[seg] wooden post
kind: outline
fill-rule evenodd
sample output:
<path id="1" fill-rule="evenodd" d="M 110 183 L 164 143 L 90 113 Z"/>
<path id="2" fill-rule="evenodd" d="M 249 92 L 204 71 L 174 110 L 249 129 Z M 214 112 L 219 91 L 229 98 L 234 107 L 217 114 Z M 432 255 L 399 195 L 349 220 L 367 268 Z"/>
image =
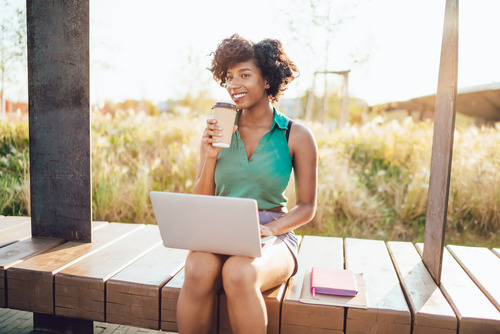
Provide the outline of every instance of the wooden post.
<path id="1" fill-rule="evenodd" d="M 314 101 L 314 93 L 316 77 L 317 72 L 315 72 L 313 76 L 313 80 L 310 92 L 309 93 L 306 109 L 306 112 L 305 117 L 306 121 L 310 121 L 312 118 L 312 109 Z"/>
<path id="2" fill-rule="evenodd" d="M 341 73 L 343 76 L 343 84 L 341 102 L 341 108 L 339 118 L 339 127 L 340 129 L 345 127 L 349 120 L 349 100 L 348 79 L 349 71 L 345 71 Z"/>
<path id="3" fill-rule="evenodd" d="M 455 121 L 457 85 L 458 45 L 458 0 L 446 0 L 446 4 L 439 75 L 437 95 L 435 105 L 435 110 L 433 140 L 430 177 L 425 230 L 423 261 L 438 286 L 440 284 L 445 231 L 446 225 L 450 179 Z"/>
<path id="4" fill-rule="evenodd" d="M 90 139 L 89 70 L 89 0 L 27 0 L 28 64 L 30 163 L 32 234 L 37 237 L 56 237 L 71 241 L 75 240 L 87 242 L 91 242 L 91 184 Z"/>
<path id="5" fill-rule="evenodd" d="M 56 237 L 71 241 L 91 242 L 91 174 L 90 151 L 89 59 L 89 0 L 27 0 L 28 71 L 29 105 L 29 126 L 32 236 L 37 237 Z M 61 317 L 50 314 L 33 313 L 34 331 L 57 333 L 93 333 L 93 321 Z"/>

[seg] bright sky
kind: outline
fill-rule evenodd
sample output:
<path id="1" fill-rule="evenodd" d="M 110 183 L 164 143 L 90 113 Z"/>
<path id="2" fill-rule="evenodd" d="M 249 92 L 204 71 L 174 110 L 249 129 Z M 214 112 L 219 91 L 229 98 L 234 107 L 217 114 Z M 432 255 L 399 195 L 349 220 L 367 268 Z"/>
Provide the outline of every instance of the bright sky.
<path id="1" fill-rule="evenodd" d="M 214 83 L 208 70 L 209 55 L 222 39 L 236 33 L 257 42 L 266 37 L 281 39 L 289 56 L 299 65 L 301 76 L 292 83 L 285 97 L 297 97 L 312 85 L 312 72 L 324 69 L 322 58 L 295 39 L 285 12 L 301 13 L 300 6 L 308 1 L 300 0 L 255 0 L 251 1 L 201 0 L 168 1 L 163 0 L 91 0 L 91 34 L 92 45 L 91 96 L 93 104 L 107 100 L 120 101 L 128 98 L 161 101 L 170 98 L 182 98 L 187 92 L 208 89 L 217 99 L 226 97 L 224 90 Z M 437 84 L 445 0 L 359 0 L 353 1 L 337 0 L 334 5 L 347 2 L 359 4 L 350 12 L 354 18 L 341 26 L 332 42 L 330 70 L 351 70 L 349 81 L 350 94 L 373 104 L 435 93 Z M 500 45 L 497 41 L 500 33 L 500 0 L 461 0 L 460 4 L 459 87 L 500 82 Z M 353 65 L 349 55 L 367 59 L 364 63 Z M 308 37 L 312 42 L 316 37 L 310 33 Z M 330 89 L 338 89 L 333 82 Z"/>

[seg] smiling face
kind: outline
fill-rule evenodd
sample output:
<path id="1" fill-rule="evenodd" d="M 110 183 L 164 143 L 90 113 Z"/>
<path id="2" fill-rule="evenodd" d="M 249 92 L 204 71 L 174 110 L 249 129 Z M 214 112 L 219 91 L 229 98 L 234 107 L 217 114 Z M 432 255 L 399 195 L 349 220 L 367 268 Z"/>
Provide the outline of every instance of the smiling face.
<path id="1" fill-rule="evenodd" d="M 261 104 L 268 104 L 269 102 L 268 96 L 266 90 L 270 86 L 262 76 L 261 71 L 257 65 L 252 60 L 247 61 L 236 64 L 227 70 L 226 84 L 227 90 L 238 109 L 248 109 Z"/>

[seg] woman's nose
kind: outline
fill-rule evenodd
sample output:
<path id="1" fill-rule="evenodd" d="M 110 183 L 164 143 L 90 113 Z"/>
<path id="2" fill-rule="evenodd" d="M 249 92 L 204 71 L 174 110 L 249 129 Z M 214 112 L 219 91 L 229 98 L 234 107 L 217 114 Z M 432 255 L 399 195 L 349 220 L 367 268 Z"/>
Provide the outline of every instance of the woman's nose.
<path id="1" fill-rule="evenodd" d="M 240 85 L 238 80 L 232 79 L 231 81 L 227 81 L 226 83 L 226 87 L 229 89 L 230 88 L 238 88 Z"/>

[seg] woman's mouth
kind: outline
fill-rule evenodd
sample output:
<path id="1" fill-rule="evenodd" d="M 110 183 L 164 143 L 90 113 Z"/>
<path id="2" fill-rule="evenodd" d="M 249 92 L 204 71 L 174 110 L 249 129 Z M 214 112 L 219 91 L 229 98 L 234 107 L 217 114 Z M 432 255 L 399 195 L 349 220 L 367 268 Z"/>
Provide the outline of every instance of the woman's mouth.
<path id="1" fill-rule="evenodd" d="M 237 94 L 233 94 L 232 97 L 234 102 L 236 102 L 242 99 L 246 94 L 247 93 L 235 93 Z"/>

